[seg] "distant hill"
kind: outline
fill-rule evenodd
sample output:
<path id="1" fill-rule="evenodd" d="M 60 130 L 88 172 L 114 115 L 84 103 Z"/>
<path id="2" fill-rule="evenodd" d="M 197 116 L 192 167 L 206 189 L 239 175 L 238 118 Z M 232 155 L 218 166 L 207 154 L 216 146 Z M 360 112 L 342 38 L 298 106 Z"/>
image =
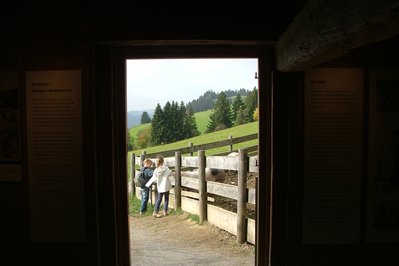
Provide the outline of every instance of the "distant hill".
<path id="1" fill-rule="evenodd" d="M 153 114 L 155 109 L 153 109 L 151 110 L 133 111 L 128 111 L 127 116 L 127 127 L 130 128 L 135 127 L 133 126 L 140 125 L 141 123 L 141 117 L 143 112 L 147 112 L 152 120 Z"/>

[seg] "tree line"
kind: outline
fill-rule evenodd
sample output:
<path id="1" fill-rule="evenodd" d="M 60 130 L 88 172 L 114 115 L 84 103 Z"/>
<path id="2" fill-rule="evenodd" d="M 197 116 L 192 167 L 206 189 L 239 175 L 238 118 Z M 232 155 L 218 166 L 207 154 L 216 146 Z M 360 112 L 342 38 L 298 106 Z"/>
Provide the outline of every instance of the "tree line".
<path id="1" fill-rule="evenodd" d="M 187 106 L 190 105 L 194 113 L 200 112 L 202 111 L 206 111 L 214 108 L 215 102 L 218 97 L 219 94 L 215 92 L 212 90 L 208 90 L 202 95 L 198 97 L 198 98 L 187 103 Z M 227 98 L 233 97 L 237 95 L 246 96 L 250 91 L 243 88 L 242 88 L 238 90 L 225 90 L 224 92 Z"/>
<path id="2" fill-rule="evenodd" d="M 164 143 L 169 143 L 193 137 L 199 135 L 195 118 L 191 107 L 189 106 L 186 107 L 182 101 L 180 105 L 176 102 L 172 101 L 172 104 L 168 101 L 162 109 L 159 102 L 155 110 L 151 123 L 151 143 L 157 145 Z"/>
<path id="3" fill-rule="evenodd" d="M 149 116 L 147 112 L 143 112 L 141 119 L 141 124 L 151 123 L 151 127 L 139 132 L 136 141 L 136 148 L 143 148 L 152 145 L 159 145 L 165 143 L 170 143 L 189 138 L 194 137 L 200 134 L 198 130 L 192 105 L 193 101 L 186 105 L 182 102 L 179 104 L 173 101 L 168 101 L 163 108 L 157 103 L 152 120 Z M 257 120 L 258 95 L 258 91 L 255 86 L 251 91 L 242 89 L 240 92 L 245 93 L 245 98 L 241 97 L 240 93 L 236 91 L 224 91 L 216 94 L 216 98 L 213 97 L 214 91 L 209 91 L 205 92 L 202 98 L 207 100 L 208 103 L 212 103 L 207 110 L 212 109 L 207 127 L 206 133 L 208 133 L 251 122 Z M 133 150 L 134 138 L 128 134 L 128 150 Z M 230 100 L 228 95 L 235 97 Z"/>
<path id="4" fill-rule="evenodd" d="M 240 94 L 237 94 L 231 104 L 225 92 L 220 92 L 212 112 L 210 115 L 210 120 L 207 126 L 206 132 L 208 133 L 224 129 L 243 124 L 252 122 L 257 120 L 258 94 L 257 88 L 252 89 L 254 90 L 248 92 L 244 100 L 242 99 Z"/>

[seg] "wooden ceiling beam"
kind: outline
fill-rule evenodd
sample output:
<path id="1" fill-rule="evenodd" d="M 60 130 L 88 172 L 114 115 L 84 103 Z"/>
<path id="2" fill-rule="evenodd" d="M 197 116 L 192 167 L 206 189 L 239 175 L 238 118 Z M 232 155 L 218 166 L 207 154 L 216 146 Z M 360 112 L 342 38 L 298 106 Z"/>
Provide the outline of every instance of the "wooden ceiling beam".
<path id="1" fill-rule="evenodd" d="M 284 72 L 300 71 L 343 55 L 356 48 L 364 46 L 370 43 L 383 40 L 399 34 L 399 0 L 351 0 L 343 1 L 321 0 L 309 0 L 302 10 L 297 15 L 292 22 L 281 36 L 276 44 L 276 59 L 277 69 Z"/>

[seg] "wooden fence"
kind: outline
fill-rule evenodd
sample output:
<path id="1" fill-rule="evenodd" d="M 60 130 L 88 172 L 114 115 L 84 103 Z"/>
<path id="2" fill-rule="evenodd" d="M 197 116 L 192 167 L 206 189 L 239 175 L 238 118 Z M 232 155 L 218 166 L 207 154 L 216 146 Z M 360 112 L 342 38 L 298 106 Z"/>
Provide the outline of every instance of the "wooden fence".
<path id="1" fill-rule="evenodd" d="M 247 149 L 239 149 L 238 156 L 205 156 L 205 150 L 198 150 L 198 156 L 194 157 L 182 157 L 180 151 L 176 151 L 174 157 L 165 157 L 164 160 L 166 165 L 174 170 L 174 176 L 171 180 L 174 187 L 170 194 L 175 195 L 170 198 L 170 206 L 175 209 L 180 208 L 187 212 L 199 215 L 200 223 L 207 221 L 237 236 L 237 243 L 249 242 L 255 245 L 255 221 L 247 217 L 247 203 L 251 204 L 255 204 L 255 189 L 247 188 L 247 176 L 248 172 L 258 173 L 258 156 L 248 156 Z M 205 174 L 205 168 L 213 168 L 237 171 L 238 177 L 238 184 L 237 186 L 211 181 L 206 181 Z M 214 205 L 208 204 L 208 194 L 213 194 L 236 200 L 237 202 L 237 213 L 230 212 Z M 133 153 L 132 160 L 132 178 L 135 173 L 135 165 L 141 163 L 145 158 L 149 158 L 155 162 L 155 158 L 152 158 L 148 155 L 143 154 L 137 158 Z M 182 176 L 182 167 L 189 167 L 198 168 L 198 178 Z M 140 196 L 139 189 L 134 187 L 134 182 L 131 182 L 130 194 Z M 182 187 L 197 190 L 198 194 L 191 192 L 182 190 Z M 154 195 L 151 195 L 151 200 L 153 200 Z"/>

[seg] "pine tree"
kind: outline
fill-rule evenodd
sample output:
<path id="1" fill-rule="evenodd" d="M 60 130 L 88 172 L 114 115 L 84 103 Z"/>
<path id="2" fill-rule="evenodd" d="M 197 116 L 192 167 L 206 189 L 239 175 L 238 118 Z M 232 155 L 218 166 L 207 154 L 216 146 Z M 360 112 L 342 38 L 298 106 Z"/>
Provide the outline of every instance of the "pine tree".
<path id="1" fill-rule="evenodd" d="M 143 112 L 141 116 L 141 124 L 143 124 L 150 123 L 151 121 L 151 119 L 148 113 L 147 112 Z"/>
<path id="2" fill-rule="evenodd" d="M 217 127 L 216 121 L 215 114 L 216 113 L 212 112 L 209 117 L 209 120 L 206 131 L 204 132 L 209 133 L 214 132 L 216 127 Z"/>
<path id="3" fill-rule="evenodd" d="M 183 115 L 181 110 L 180 107 L 177 102 L 172 101 L 169 114 L 166 118 L 168 130 L 168 134 L 166 138 L 166 142 L 169 143 L 177 141 L 182 139 L 183 119 Z M 184 107 L 184 102 L 183 105 Z"/>
<path id="4" fill-rule="evenodd" d="M 199 135 L 199 133 L 193 111 L 190 105 L 185 111 L 183 131 L 184 131 L 184 135 L 182 139 L 193 137 Z"/>
<path id="5" fill-rule="evenodd" d="M 246 120 L 247 124 L 248 122 L 252 122 L 254 121 L 253 114 L 255 110 L 258 106 L 258 91 L 256 87 L 254 87 L 254 88 L 247 96 L 245 100 L 245 106 L 244 113 Z"/>
<path id="6" fill-rule="evenodd" d="M 237 112 L 244 106 L 244 103 L 239 93 L 238 93 L 236 97 L 234 99 L 232 106 L 232 121 L 236 121 L 237 116 Z"/>
<path id="7" fill-rule="evenodd" d="M 163 128 L 162 127 L 163 134 L 161 137 L 161 143 L 168 143 L 172 142 L 174 129 L 173 121 L 174 119 L 174 111 L 172 105 L 168 100 L 163 109 L 164 117 L 163 115 L 164 119 Z"/>
<path id="8" fill-rule="evenodd" d="M 236 118 L 234 122 L 234 125 L 239 125 L 244 124 L 246 123 L 246 119 L 244 111 L 244 107 L 242 107 L 237 111 L 236 116 Z"/>
<path id="9" fill-rule="evenodd" d="M 153 144 L 157 144 L 157 145 L 162 143 L 162 137 L 164 133 L 164 113 L 159 103 L 158 103 L 154 112 L 153 118 L 151 124 L 151 141 Z"/>
<path id="10" fill-rule="evenodd" d="M 187 132 L 186 125 L 185 125 L 187 117 L 187 110 L 185 105 L 183 101 L 180 104 L 178 111 L 179 111 L 179 115 L 178 117 L 179 121 L 179 125 L 180 129 L 179 132 L 176 132 L 178 136 L 178 140 L 181 140 L 187 138 L 188 133 Z"/>
<path id="11" fill-rule="evenodd" d="M 220 93 L 215 104 L 215 107 L 213 113 L 211 113 L 210 118 L 207 129 L 207 132 L 212 132 L 216 130 L 214 129 L 221 128 L 228 128 L 232 126 L 232 123 L 230 109 L 230 103 L 226 96 L 225 92 L 220 92 Z"/>

